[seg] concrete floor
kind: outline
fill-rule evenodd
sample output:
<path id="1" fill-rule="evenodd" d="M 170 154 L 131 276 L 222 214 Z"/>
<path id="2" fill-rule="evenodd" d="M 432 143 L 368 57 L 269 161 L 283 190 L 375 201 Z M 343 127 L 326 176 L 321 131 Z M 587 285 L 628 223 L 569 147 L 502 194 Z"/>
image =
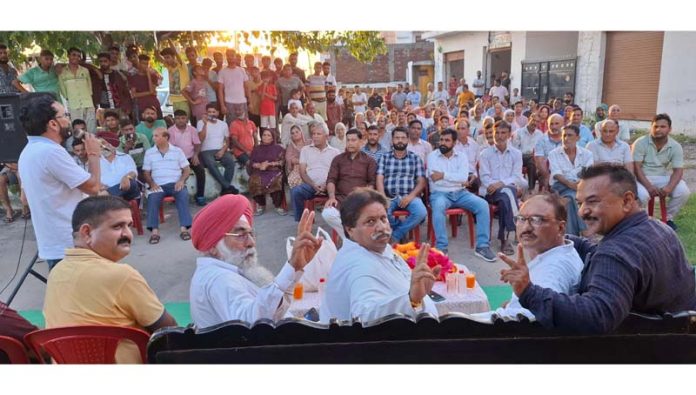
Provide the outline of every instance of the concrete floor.
<path id="1" fill-rule="evenodd" d="M 158 245 L 148 245 L 148 231 L 142 236 L 135 236 L 131 254 L 123 260 L 140 271 L 162 302 L 187 302 L 189 298 L 189 290 L 190 280 L 195 269 L 195 260 L 199 255 L 190 242 L 179 239 L 178 223 L 175 207 L 171 204 L 165 204 L 165 223 L 160 227 L 162 238 Z M 17 269 L 20 247 L 24 238 L 24 246 L 17 276 L 6 289 L 0 293 L 0 300 L 6 301 L 19 278 L 36 252 L 36 243 L 31 221 L 27 221 L 25 234 L 25 220 L 17 219 L 13 224 L 0 223 L 0 245 L 2 249 L 0 256 L 0 287 L 5 287 Z M 266 213 L 255 218 L 254 227 L 258 236 L 257 247 L 261 263 L 276 274 L 286 259 L 285 239 L 296 234 L 296 225 L 291 212 L 287 217 L 276 214 L 270 202 Z M 499 280 L 499 271 L 506 265 L 500 261 L 489 263 L 475 256 L 469 245 L 469 237 L 465 222 L 459 229 L 459 233 L 456 239 L 450 239 L 449 254 L 456 263 L 463 264 L 476 273 L 479 283 L 484 286 L 503 285 Z M 12 304 L 15 310 L 41 310 L 43 303 L 46 285 L 29 275 Z M 47 265 L 40 261 L 36 266 L 38 272 L 47 273 Z M 325 229 L 329 229 L 317 211 L 317 224 Z M 421 224 L 421 236 L 425 238 L 426 226 Z M 492 248 L 497 253 L 498 242 L 494 240 Z M 191 205 L 192 214 L 198 211 L 199 207 Z M 494 233 L 497 227 L 494 223 Z"/>

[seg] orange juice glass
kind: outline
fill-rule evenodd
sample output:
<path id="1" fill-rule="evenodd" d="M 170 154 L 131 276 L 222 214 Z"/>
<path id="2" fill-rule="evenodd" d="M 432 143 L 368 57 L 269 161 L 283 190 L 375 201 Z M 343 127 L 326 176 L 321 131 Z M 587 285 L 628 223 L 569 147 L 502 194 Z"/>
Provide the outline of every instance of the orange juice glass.
<path id="1" fill-rule="evenodd" d="M 294 289 L 293 296 L 295 300 L 301 300 L 303 297 L 304 290 L 303 285 L 301 282 L 297 282 L 299 283 L 296 283 Z"/>
<path id="2" fill-rule="evenodd" d="M 466 274 L 466 285 L 467 289 L 471 289 L 475 288 L 475 284 L 476 280 L 475 273 L 472 272 L 468 272 L 470 273 Z"/>

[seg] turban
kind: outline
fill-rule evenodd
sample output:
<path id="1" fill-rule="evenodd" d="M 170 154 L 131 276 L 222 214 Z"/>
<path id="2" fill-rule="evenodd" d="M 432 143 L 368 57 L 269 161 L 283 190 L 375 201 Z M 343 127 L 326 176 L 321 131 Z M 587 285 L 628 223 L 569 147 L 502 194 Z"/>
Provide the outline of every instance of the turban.
<path id="1" fill-rule="evenodd" d="M 213 201 L 197 213 L 193 220 L 191 231 L 193 245 L 198 250 L 202 252 L 206 252 L 216 245 L 221 238 L 235 226 L 243 214 L 250 225 L 253 225 L 253 217 L 250 205 L 248 199 L 241 195 L 228 194 L 220 197 Z"/>

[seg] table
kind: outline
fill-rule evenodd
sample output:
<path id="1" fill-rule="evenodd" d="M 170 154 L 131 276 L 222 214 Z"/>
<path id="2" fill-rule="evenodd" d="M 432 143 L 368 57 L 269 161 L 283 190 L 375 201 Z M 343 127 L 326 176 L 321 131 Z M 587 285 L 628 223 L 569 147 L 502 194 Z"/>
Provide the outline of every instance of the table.
<path id="1" fill-rule="evenodd" d="M 455 312 L 470 314 L 489 311 L 490 307 L 488 299 L 485 293 L 477 281 L 474 289 L 467 289 L 463 294 L 451 294 L 446 292 L 446 284 L 442 281 L 436 281 L 432 290 L 445 297 L 445 301 L 435 302 L 439 315 Z M 293 300 L 289 309 L 289 314 L 300 319 L 305 313 L 313 307 L 318 311 L 321 303 L 321 299 L 318 292 L 305 292 L 302 300 Z M 458 267 L 468 273 L 469 271 L 464 265 L 458 264 Z"/>

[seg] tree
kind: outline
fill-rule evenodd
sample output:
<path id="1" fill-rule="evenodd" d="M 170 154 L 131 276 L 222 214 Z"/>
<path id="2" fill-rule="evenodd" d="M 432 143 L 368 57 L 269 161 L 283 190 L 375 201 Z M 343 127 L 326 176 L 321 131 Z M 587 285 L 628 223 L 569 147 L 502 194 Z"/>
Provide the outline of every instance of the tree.
<path id="1" fill-rule="evenodd" d="M 0 32 L 0 42 L 7 44 L 11 51 L 11 59 L 16 62 L 25 61 L 23 51 L 37 47 L 50 49 L 58 57 L 66 56 L 68 47 L 78 47 L 92 57 L 114 45 L 123 47 L 129 44 L 137 44 L 147 52 L 167 46 L 193 46 L 199 49 L 204 49 L 213 37 L 223 41 L 233 38 L 229 32 L 212 31 L 56 31 L 26 31 L 22 32 Z M 336 46 L 343 46 L 357 59 L 363 62 L 370 62 L 378 55 L 386 53 L 387 47 L 379 33 L 375 31 L 310 31 L 306 32 L 294 31 L 250 31 L 237 33 L 239 39 L 249 42 L 251 36 L 258 37 L 262 34 L 270 39 L 272 52 L 276 47 L 284 47 L 291 51 L 304 50 L 312 52 L 325 52 Z"/>

